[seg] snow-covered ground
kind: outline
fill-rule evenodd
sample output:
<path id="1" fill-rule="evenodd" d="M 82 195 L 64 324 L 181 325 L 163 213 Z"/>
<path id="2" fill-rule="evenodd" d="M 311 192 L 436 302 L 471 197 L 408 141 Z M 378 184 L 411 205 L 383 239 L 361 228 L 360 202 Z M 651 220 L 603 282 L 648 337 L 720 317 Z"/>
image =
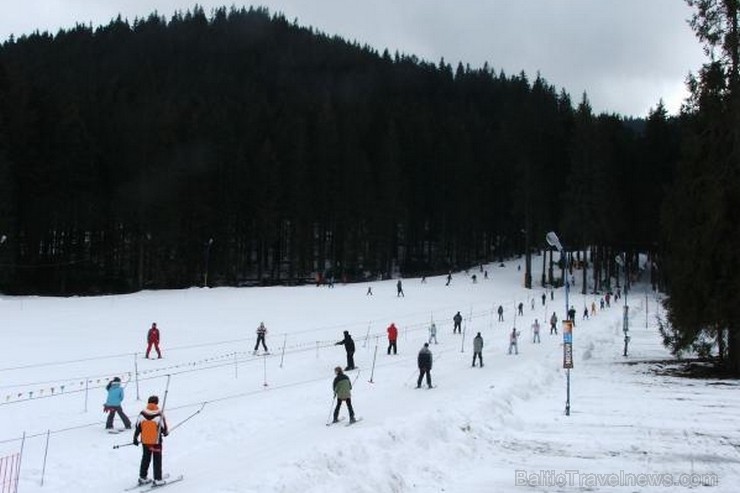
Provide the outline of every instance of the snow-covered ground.
<path id="1" fill-rule="evenodd" d="M 629 295 L 631 331 L 630 356 L 623 357 L 622 308 L 614 305 L 581 322 L 583 306 L 594 298 L 572 293 L 571 302 L 579 311 L 574 332 L 574 368 L 571 373 L 571 415 L 564 416 L 566 386 L 561 335 L 550 335 L 547 321 L 554 310 L 561 319 L 566 307 L 562 288 L 542 306 L 543 289 L 524 290 L 517 260 L 502 267 L 488 264 L 489 280 L 477 271 L 478 283 L 458 272 L 448 287 L 443 277 L 404 280 L 405 298 L 396 297 L 395 281 L 372 282 L 373 296 L 366 295 L 368 284 L 293 287 L 193 289 L 90 298 L 1 297 L 0 306 L 3 321 L 0 372 L 0 458 L 18 452 L 25 432 L 19 492 L 118 492 L 136 482 L 141 448 L 129 446 L 131 433 L 112 435 L 104 432 L 104 385 L 115 375 L 127 382 L 124 409 L 133 420 L 151 394 L 163 396 L 169 379 L 165 411 L 171 428 L 187 418 L 164 442 L 164 471 L 185 474 L 185 480 L 165 488 L 172 492 L 350 492 L 667 491 L 737 491 L 740 480 L 739 381 L 688 380 L 653 374 L 651 364 L 625 364 L 668 358 L 655 327 L 656 299 L 639 284 Z M 346 364 L 343 347 L 333 345 L 347 329 L 356 341 L 353 404 L 362 421 L 356 425 L 326 427 L 332 404 L 333 367 Z M 416 389 L 416 355 L 427 338 L 431 319 L 439 326 L 438 345 L 432 344 L 434 390 Z M 153 321 L 162 329 L 163 360 L 143 360 L 146 332 Z M 264 320 L 270 356 L 252 355 L 256 328 Z M 472 368 L 472 338 L 479 331 L 484 338 L 484 368 Z M 393 321 L 399 328 L 398 355 L 387 355 L 385 329 Z M 518 355 L 507 355 L 508 334 L 515 323 L 522 333 Z M 452 317 L 459 309 L 464 317 L 464 335 L 452 335 Z M 532 344 L 530 326 L 536 317 L 543 324 L 541 344 Z M 501 304 L 505 309 L 505 322 L 498 322 L 494 311 Z M 524 317 L 513 317 L 518 302 L 525 303 Z"/>

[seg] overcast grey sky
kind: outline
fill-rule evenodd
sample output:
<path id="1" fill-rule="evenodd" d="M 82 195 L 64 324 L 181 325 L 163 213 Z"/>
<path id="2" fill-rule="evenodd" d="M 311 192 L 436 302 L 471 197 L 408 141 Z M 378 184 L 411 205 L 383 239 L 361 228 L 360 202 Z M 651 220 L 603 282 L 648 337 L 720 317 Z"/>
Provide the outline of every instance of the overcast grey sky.
<path id="1" fill-rule="evenodd" d="M 168 18 L 177 10 L 186 10 L 198 2 L 207 11 L 222 5 L 266 6 L 273 12 L 282 12 L 289 20 L 377 48 L 409 54 L 437 63 L 442 57 L 454 67 L 459 61 L 478 68 L 485 63 L 510 75 L 524 71 L 533 79 L 538 71 L 549 83 L 566 90 L 576 104 L 585 90 L 595 112 L 615 112 L 623 115 L 644 116 L 662 98 L 670 112 L 676 112 L 686 95 L 684 81 L 690 71 L 696 71 L 704 59 L 701 47 L 686 23 L 692 11 L 683 0 L 262 0 L 251 3 L 234 0 L 22 0 L 6 2 L 0 19 L 0 38 L 5 41 L 11 33 L 17 36 L 37 30 L 54 32 L 79 22 L 96 26 L 107 22 L 120 13 L 125 18 L 143 17 L 155 10 Z"/>

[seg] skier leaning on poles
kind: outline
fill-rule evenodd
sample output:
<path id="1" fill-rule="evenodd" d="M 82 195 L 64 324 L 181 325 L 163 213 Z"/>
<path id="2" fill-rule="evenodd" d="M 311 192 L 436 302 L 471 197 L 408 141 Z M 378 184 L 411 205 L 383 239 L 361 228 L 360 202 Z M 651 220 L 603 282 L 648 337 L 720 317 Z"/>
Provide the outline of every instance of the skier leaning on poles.
<path id="1" fill-rule="evenodd" d="M 159 401 L 158 396 L 154 395 L 148 398 L 147 406 L 139 415 L 136 424 L 133 440 L 133 444 L 137 447 L 141 441 L 142 449 L 142 457 L 140 465 L 139 477 L 138 481 L 140 485 L 146 484 L 152 482 L 154 486 L 163 484 L 162 469 L 162 437 L 168 435 L 168 429 L 166 419 L 158 407 Z M 149 466 L 153 458 L 153 482 L 149 480 L 148 475 Z"/>

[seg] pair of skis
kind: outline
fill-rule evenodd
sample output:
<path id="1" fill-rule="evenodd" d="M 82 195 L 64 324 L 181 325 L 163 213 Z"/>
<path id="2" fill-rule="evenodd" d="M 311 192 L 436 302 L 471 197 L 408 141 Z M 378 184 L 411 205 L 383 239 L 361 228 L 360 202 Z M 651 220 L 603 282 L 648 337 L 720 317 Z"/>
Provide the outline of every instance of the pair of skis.
<path id="1" fill-rule="evenodd" d="M 148 480 L 146 483 L 140 484 L 135 485 L 124 489 L 124 491 L 145 491 L 156 490 L 184 480 L 184 475 L 179 475 L 174 477 L 170 479 L 170 474 L 165 473 L 163 476 L 163 482 L 159 484 L 154 484 L 152 480 Z"/>
<path id="2" fill-rule="evenodd" d="M 336 422 L 333 421 L 326 424 L 327 427 L 338 424 L 344 421 L 345 419 L 344 417 L 340 417 Z M 344 425 L 347 426 L 347 427 L 357 423 L 363 420 L 363 418 L 361 417 L 357 417 L 354 422 L 348 422 Z"/>

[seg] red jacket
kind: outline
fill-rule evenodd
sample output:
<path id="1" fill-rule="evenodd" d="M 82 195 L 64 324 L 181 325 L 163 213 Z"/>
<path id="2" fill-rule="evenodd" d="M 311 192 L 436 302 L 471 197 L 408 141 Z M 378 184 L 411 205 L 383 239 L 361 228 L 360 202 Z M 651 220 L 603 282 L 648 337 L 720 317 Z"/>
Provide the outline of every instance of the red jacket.
<path id="1" fill-rule="evenodd" d="M 153 327 L 149 329 L 147 338 L 147 342 L 152 343 L 159 343 L 160 335 L 158 328 L 154 327 Z"/>
<path id="2" fill-rule="evenodd" d="M 395 341 L 397 338 L 398 333 L 397 329 L 393 323 L 388 327 L 387 331 L 388 333 L 388 339 L 391 341 Z"/>

